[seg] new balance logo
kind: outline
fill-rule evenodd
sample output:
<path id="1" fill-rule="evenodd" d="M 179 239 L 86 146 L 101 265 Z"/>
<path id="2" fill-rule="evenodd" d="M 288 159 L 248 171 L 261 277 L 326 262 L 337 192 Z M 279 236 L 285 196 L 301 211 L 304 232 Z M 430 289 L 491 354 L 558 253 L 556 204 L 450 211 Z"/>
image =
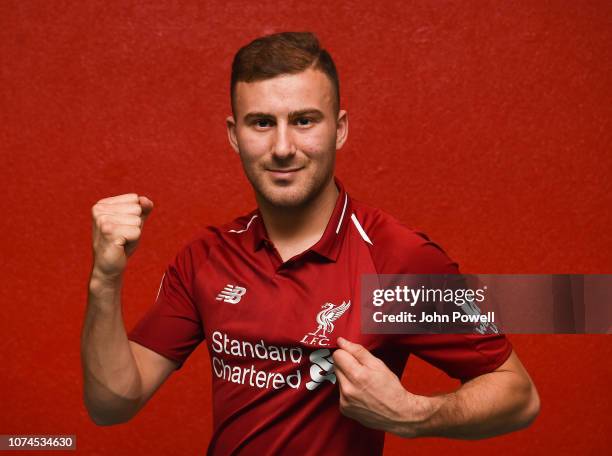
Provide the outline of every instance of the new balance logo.
<path id="1" fill-rule="evenodd" d="M 228 303 L 234 304 L 238 303 L 246 292 L 246 288 L 229 284 L 224 287 L 224 289 L 217 295 L 216 300 L 222 300 Z"/>

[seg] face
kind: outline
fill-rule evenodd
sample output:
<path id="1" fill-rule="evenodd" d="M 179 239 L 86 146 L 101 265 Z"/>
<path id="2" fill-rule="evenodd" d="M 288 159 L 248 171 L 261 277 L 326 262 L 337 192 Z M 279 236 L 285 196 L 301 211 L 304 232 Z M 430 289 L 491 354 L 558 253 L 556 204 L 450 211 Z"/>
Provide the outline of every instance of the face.
<path id="1" fill-rule="evenodd" d="M 235 118 L 231 116 L 226 119 L 230 144 L 239 155 L 246 175 L 255 191 L 258 202 L 281 208 L 295 208 L 303 206 L 316 198 L 333 177 L 336 150 L 340 149 L 346 140 L 348 129 L 348 120 L 345 110 L 335 114 L 335 99 L 333 85 L 326 75 L 318 70 L 308 69 L 298 74 L 282 75 L 266 80 L 248 83 L 240 82 L 235 86 L 234 100 Z"/>

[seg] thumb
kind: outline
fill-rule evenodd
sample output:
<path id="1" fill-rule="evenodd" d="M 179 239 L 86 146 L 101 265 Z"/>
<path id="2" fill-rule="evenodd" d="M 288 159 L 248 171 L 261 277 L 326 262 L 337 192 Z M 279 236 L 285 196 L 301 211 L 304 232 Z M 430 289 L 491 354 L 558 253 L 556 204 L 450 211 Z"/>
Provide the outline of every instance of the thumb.
<path id="1" fill-rule="evenodd" d="M 142 209 L 142 212 L 141 217 L 143 218 L 143 222 L 148 217 L 153 209 L 154 205 L 152 201 L 145 196 L 139 196 L 139 203 Z"/>
<path id="2" fill-rule="evenodd" d="M 342 337 L 338 337 L 337 341 L 339 348 L 344 350 L 351 354 L 358 362 L 364 365 L 371 367 L 375 367 L 378 359 L 363 346 L 360 344 L 352 342 Z"/>

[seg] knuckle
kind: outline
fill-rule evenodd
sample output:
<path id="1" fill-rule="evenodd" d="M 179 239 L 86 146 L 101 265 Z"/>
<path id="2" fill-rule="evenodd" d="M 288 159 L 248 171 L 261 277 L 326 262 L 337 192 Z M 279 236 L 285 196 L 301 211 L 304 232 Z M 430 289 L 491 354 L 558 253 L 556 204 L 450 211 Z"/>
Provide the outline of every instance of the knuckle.
<path id="1" fill-rule="evenodd" d="M 362 370 L 355 370 L 357 371 L 353 372 L 353 378 L 355 382 L 359 383 L 363 381 L 364 379 L 364 374 Z"/>
<path id="2" fill-rule="evenodd" d="M 91 211 L 92 215 L 94 218 L 98 216 L 104 209 L 104 204 L 102 203 L 95 203 L 97 204 L 93 205 Z"/>
<path id="3" fill-rule="evenodd" d="M 375 362 L 379 368 L 383 368 L 381 369 L 387 368 L 387 366 L 383 360 L 379 358 L 375 358 Z"/>
<path id="4" fill-rule="evenodd" d="M 112 234 L 112 233 L 114 229 L 114 224 L 111 222 L 105 221 L 100 224 L 100 231 L 104 234 Z"/>
<path id="5" fill-rule="evenodd" d="M 344 399 L 344 403 L 348 406 L 349 402 L 354 398 L 354 390 L 351 388 L 346 386 L 341 388 L 342 395 Z"/>
<path id="6" fill-rule="evenodd" d="M 140 228 L 135 226 L 134 226 L 132 227 L 131 227 L 130 231 L 134 239 L 138 239 L 141 235 L 142 232 Z"/>

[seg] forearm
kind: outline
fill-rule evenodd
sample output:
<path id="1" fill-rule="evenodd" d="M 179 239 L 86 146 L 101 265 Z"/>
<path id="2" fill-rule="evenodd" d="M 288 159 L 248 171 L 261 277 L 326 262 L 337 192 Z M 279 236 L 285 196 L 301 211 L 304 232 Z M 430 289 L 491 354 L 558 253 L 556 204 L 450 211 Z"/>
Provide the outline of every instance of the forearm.
<path id="1" fill-rule="evenodd" d="M 490 437 L 514 431 L 528 426 L 535 418 L 539 410 L 539 401 L 537 393 L 529 378 L 522 377 L 513 372 L 500 371 L 486 374 L 476 378 L 464 384 L 456 392 L 434 397 L 422 398 L 423 410 L 420 421 L 409 426 L 412 437 L 431 436 L 465 439 L 478 439 Z"/>
<path id="2" fill-rule="evenodd" d="M 122 278 L 110 279 L 98 274 L 93 270 L 90 278 L 87 308 L 81 339 L 81 350 L 84 384 L 84 400 L 90 415 L 96 423 L 105 425 L 126 422 L 138 411 L 142 389 L 141 380 L 137 365 L 129 345 L 122 317 L 121 298 Z"/>

